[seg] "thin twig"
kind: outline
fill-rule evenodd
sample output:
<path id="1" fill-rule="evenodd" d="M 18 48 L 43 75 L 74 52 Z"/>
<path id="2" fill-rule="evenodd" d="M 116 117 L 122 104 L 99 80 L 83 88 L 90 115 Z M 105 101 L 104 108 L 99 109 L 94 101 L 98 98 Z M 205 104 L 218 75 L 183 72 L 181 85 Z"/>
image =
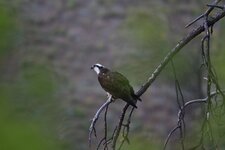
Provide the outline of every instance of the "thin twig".
<path id="1" fill-rule="evenodd" d="M 127 120 L 127 123 L 123 125 L 124 129 L 123 127 L 123 138 L 121 143 L 118 149 L 119 150 L 121 149 L 125 141 L 127 141 L 128 144 L 130 144 L 129 137 L 128 139 L 129 133 L 131 120 L 132 114 L 135 108 L 133 107 L 131 110 Z"/>
<path id="2" fill-rule="evenodd" d="M 167 137 L 165 141 L 163 150 L 166 150 L 167 145 L 170 139 L 173 134 L 177 129 L 181 129 L 181 125 L 182 127 L 181 122 L 181 117 L 180 117 L 185 108 L 190 105 L 196 103 L 206 102 L 205 99 L 200 99 L 196 100 L 193 100 L 186 103 L 185 104 L 183 108 L 184 109 L 179 110 L 178 115 L 178 119 L 177 124 L 170 132 Z M 182 143 L 182 147 L 183 149 L 183 145 Z M 182 119 L 184 117 L 183 115 Z"/>
<path id="3" fill-rule="evenodd" d="M 95 128 L 95 125 L 101 113 L 112 101 L 112 96 L 109 96 L 108 100 L 99 108 L 94 117 L 92 120 L 89 130 L 89 147 L 91 147 L 91 138 L 93 131 L 96 138 L 96 136 L 97 136 Z"/>
<path id="4" fill-rule="evenodd" d="M 217 8 L 224 10 L 225 10 L 225 6 L 221 6 L 217 5 L 207 4 L 208 7 L 212 7 Z"/>
<path id="5" fill-rule="evenodd" d="M 212 7 L 208 8 L 205 12 L 204 14 L 203 12 L 203 14 L 199 16 L 195 19 L 186 25 L 185 28 L 187 28 L 194 24 L 196 22 L 201 19 L 205 16 L 208 16 L 214 8 Z M 219 3 L 221 0 L 216 0 L 210 5 L 215 5 Z"/>
<path id="6" fill-rule="evenodd" d="M 209 98 L 209 97 L 207 97 L 203 99 L 197 99 L 191 100 L 185 103 L 183 107 L 178 111 L 178 118 L 177 125 L 171 130 L 166 139 L 164 145 L 164 150 L 165 150 L 168 143 L 172 135 L 177 129 L 181 128 L 181 123 L 180 125 L 181 119 L 181 118 L 185 117 L 182 115 L 186 108 L 191 105 L 193 104 L 200 103 L 206 103 Z M 213 92 L 210 94 L 210 98 L 211 98 L 217 95 L 217 94 L 221 94 L 219 92 L 215 91 L 216 92 Z M 223 92 L 225 92 L 224 90 Z"/>
<path id="7" fill-rule="evenodd" d="M 171 61 L 172 67 L 175 80 L 175 86 L 176 94 L 176 98 L 179 109 L 181 109 L 184 105 L 185 103 L 183 94 L 181 89 L 180 84 L 177 77 L 175 67 L 172 59 Z M 185 115 L 183 110 L 181 117 L 180 115 L 179 119 L 180 119 L 177 123 L 178 128 L 179 126 L 180 135 L 180 139 L 182 150 L 184 150 L 184 146 L 185 132 L 185 126 L 184 115 Z"/>
<path id="8" fill-rule="evenodd" d="M 118 126 L 118 127 L 115 134 L 113 138 L 112 149 L 115 150 L 116 148 L 117 141 L 120 133 L 124 118 L 127 110 L 130 105 L 127 103 L 123 109 L 120 119 Z"/>
<path id="9" fill-rule="evenodd" d="M 107 141 L 107 133 L 108 133 L 107 124 L 107 118 L 108 106 L 110 105 L 107 105 L 105 111 L 104 119 L 105 125 L 104 123 L 105 128 L 104 131 L 105 129 L 104 140 L 104 141 Z M 104 147 L 104 150 L 108 150 L 108 146 L 107 142 L 106 143 Z"/>
<path id="10" fill-rule="evenodd" d="M 102 138 L 98 144 L 97 149 L 98 150 L 99 150 L 102 143 L 105 143 L 107 144 L 103 144 L 104 146 L 104 150 L 107 150 L 108 149 L 108 145 L 107 142 L 106 142 L 107 140 L 107 132 L 108 134 L 107 125 L 107 118 L 108 106 L 110 105 L 107 105 L 105 109 L 104 120 L 104 137 Z"/>
<path id="11" fill-rule="evenodd" d="M 112 142 L 112 141 L 117 129 L 117 126 L 116 126 L 111 137 L 110 139 L 109 137 L 109 139 L 104 142 L 106 143 L 103 143 L 103 145 L 108 144 L 111 142 Z"/>
<path id="12" fill-rule="evenodd" d="M 99 150 L 101 146 L 101 145 L 105 140 L 103 137 L 98 144 L 97 148 L 95 149 L 98 150 Z"/>
<path id="13" fill-rule="evenodd" d="M 181 127 L 179 126 L 175 126 L 170 132 L 168 135 L 164 144 L 164 146 L 163 150 L 166 150 L 166 147 L 168 143 L 170 138 L 175 131 L 179 128 Z"/>

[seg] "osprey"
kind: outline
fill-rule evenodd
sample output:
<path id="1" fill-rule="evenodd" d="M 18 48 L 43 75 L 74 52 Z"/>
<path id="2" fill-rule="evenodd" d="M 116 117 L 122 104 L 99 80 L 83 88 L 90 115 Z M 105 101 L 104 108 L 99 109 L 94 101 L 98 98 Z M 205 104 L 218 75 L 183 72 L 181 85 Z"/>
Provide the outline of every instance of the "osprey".
<path id="1" fill-rule="evenodd" d="M 98 76 L 98 80 L 103 89 L 110 95 L 115 99 L 121 99 L 123 100 L 134 107 L 137 108 L 136 103 L 137 100 L 142 100 L 136 95 L 135 95 L 134 91 L 127 78 L 118 72 L 111 71 L 107 68 L 100 64 L 96 64 L 91 67 L 92 70 L 93 68 L 95 72 L 96 72 Z"/>

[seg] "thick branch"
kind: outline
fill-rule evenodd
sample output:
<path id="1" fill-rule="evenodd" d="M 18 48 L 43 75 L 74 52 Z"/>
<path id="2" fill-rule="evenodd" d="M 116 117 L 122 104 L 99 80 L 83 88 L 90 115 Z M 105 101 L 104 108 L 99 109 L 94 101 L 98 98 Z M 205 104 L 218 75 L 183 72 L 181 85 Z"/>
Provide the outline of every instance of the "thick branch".
<path id="1" fill-rule="evenodd" d="M 161 72 L 172 58 L 187 44 L 193 39 L 204 31 L 205 29 L 204 25 L 203 25 L 194 30 L 183 38 L 167 55 L 161 63 L 155 70 L 152 74 L 147 81 L 136 94 L 137 96 L 141 96 L 146 91 L 156 78 Z M 225 16 L 225 11 L 222 12 L 217 14 L 214 18 L 209 20 L 208 23 L 208 27 L 210 27 L 214 25 L 214 24 Z"/>

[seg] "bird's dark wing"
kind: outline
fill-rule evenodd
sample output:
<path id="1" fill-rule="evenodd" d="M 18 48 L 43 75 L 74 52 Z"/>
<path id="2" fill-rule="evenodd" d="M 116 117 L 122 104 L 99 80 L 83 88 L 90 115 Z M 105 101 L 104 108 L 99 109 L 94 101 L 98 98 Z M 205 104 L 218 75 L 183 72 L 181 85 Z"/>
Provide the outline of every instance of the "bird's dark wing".
<path id="1" fill-rule="evenodd" d="M 115 98 L 119 98 L 122 99 L 133 106 L 136 107 L 136 101 L 133 96 L 134 95 L 134 91 L 129 82 L 127 78 L 121 74 L 117 72 L 109 72 L 103 76 L 99 76 L 99 81 L 102 87 L 108 92 Z"/>
<path id="2" fill-rule="evenodd" d="M 110 72 L 108 75 L 113 79 L 115 80 L 113 82 L 118 84 L 119 85 L 123 86 L 126 85 L 130 85 L 128 80 L 125 76 L 118 72 Z"/>

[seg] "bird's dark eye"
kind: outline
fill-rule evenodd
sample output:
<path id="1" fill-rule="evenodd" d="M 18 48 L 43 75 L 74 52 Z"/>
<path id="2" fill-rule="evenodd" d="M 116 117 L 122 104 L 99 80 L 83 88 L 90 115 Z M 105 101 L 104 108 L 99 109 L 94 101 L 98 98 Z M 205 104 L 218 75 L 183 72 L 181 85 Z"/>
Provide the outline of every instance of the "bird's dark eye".
<path id="1" fill-rule="evenodd" d="M 94 65 L 94 67 L 99 67 L 97 68 L 102 69 L 103 67 L 104 66 Z"/>

